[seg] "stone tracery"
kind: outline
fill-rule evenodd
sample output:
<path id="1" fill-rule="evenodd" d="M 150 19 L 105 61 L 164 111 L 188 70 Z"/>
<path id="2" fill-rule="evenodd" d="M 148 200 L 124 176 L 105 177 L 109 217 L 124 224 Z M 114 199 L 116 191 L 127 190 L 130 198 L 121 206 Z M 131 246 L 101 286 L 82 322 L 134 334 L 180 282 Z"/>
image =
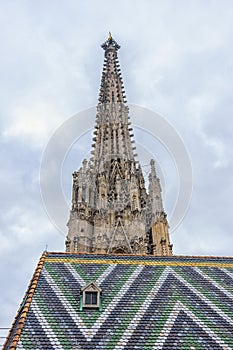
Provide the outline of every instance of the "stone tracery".
<path id="1" fill-rule="evenodd" d="M 167 218 L 163 208 L 160 183 L 155 170 L 154 160 L 151 161 L 151 171 L 149 175 L 149 183 L 148 194 L 145 186 L 145 182 L 141 168 L 135 158 L 136 156 L 131 124 L 129 118 L 129 110 L 126 104 L 125 94 L 118 61 L 117 52 L 120 47 L 110 35 L 107 40 L 102 46 L 105 52 L 105 57 L 101 82 L 94 134 L 92 156 L 89 161 L 84 159 L 81 168 L 73 174 L 73 184 L 72 207 L 68 224 L 69 230 L 66 243 L 66 251 L 75 252 L 92 252 L 107 253 L 118 252 L 136 254 L 171 255 L 173 250 L 169 238 Z"/>

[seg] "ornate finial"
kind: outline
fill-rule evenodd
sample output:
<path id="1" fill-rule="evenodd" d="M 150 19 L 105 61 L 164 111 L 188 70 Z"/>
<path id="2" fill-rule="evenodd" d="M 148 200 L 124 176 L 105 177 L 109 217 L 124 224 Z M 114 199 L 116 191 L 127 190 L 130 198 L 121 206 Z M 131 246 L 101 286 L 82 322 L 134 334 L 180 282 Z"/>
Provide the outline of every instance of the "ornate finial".
<path id="1" fill-rule="evenodd" d="M 155 163 L 154 159 L 151 159 L 150 163 L 151 167 L 151 175 L 156 177 L 156 174 Z"/>
<path id="2" fill-rule="evenodd" d="M 111 32 L 109 30 L 109 35 L 107 41 L 110 41 L 112 38 Z"/>
<path id="3" fill-rule="evenodd" d="M 111 34 L 111 32 L 109 32 L 109 35 L 107 39 L 101 46 L 105 51 L 109 49 L 109 48 L 114 49 L 117 51 L 120 47 L 117 43 L 113 38 Z"/>
<path id="4" fill-rule="evenodd" d="M 151 167 L 154 167 L 155 166 L 155 162 L 154 159 L 151 159 L 150 162 Z"/>

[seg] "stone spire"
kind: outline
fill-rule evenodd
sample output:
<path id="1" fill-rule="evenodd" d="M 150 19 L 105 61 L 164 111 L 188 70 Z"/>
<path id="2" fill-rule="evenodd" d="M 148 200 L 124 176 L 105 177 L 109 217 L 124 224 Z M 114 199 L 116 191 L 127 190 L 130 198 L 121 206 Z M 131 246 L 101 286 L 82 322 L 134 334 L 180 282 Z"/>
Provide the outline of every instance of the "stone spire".
<path id="1" fill-rule="evenodd" d="M 147 194 L 145 183 L 141 168 L 136 159 L 135 149 L 131 124 L 129 118 L 129 111 L 126 102 L 117 54 L 120 47 L 110 34 L 103 46 L 105 56 L 94 132 L 92 156 L 89 162 L 84 160 L 80 169 L 73 174 L 73 184 L 72 207 L 68 224 L 69 230 L 66 242 L 66 251 L 77 252 L 150 254 L 157 254 L 168 255 L 172 252 L 168 249 L 158 250 L 159 243 L 157 241 L 156 231 L 158 227 L 157 222 L 163 213 L 163 209 L 160 184 L 155 172 L 153 161 L 149 182 L 149 194 Z M 170 242 L 166 235 L 167 242 Z"/>
<path id="2" fill-rule="evenodd" d="M 132 129 L 128 114 L 129 110 L 126 103 L 123 84 L 121 76 L 117 53 L 120 47 L 112 37 L 110 34 L 106 42 L 101 46 L 105 52 L 105 56 L 102 75 L 99 98 L 97 109 L 96 123 L 94 132 L 93 145 L 94 149 L 92 152 L 94 161 L 94 165 L 100 172 L 103 168 L 105 163 L 110 159 L 117 159 L 117 158 L 134 161 L 135 156 L 134 151 L 135 151 Z"/>
<path id="3" fill-rule="evenodd" d="M 155 167 L 155 163 L 153 158 L 150 163 L 151 167 L 151 171 L 149 175 L 149 183 L 148 206 L 148 210 L 149 218 L 148 222 L 152 240 L 151 251 L 154 255 L 172 255 L 172 245 L 170 244 L 169 231 L 169 227 L 166 214 L 163 208 L 162 196 L 162 192 L 159 178 L 157 177 Z"/>
<path id="4" fill-rule="evenodd" d="M 162 212 L 164 211 L 163 207 L 162 198 L 162 192 L 159 178 L 157 177 L 155 167 L 155 162 L 152 158 L 150 162 L 151 167 L 151 171 L 149 175 L 149 194 L 151 201 L 151 209 L 152 215 L 156 215 L 157 212 Z"/>
<path id="5" fill-rule="evenodd" d="M 125 97 L 123 84 L 121 76 L 120 67 L 117 55 L 117 51 L 121 48 L 112 37 L 110 32 L 109 37 L 101 46 L 105 52 L 105 56 L 102 76 L 100 88 L 99 101 L 100 103 L 113 102 L 117 102 L 124 103 L 126 102 Z"/>

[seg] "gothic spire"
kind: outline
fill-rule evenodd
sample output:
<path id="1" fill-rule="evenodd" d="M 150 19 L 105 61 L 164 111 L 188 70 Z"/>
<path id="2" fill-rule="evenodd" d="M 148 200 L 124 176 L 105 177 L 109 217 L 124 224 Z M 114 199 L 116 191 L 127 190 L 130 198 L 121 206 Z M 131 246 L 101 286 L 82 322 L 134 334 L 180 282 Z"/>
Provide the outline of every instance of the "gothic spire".
<path id="1" fill-rule="evenodd" d="M 159 178 L 157 177 L 155 167 L 155 163 L 153 159 L 151 159 L 150 163 L 151 167 L 151 171 L 149 175 L 149 196 L 151 197 L 152 213 L 153 214 L 160 213 L 164 211 L 163 207 L 162 198 L 161 192 L 162 192 Z"/>
<path id="2" fill-rule="evenodd" d="M 160 184 L 155 171 L 154 161 L 151 162 L 151 171 L 149 179 L 149 194 L 147 192 L 141 167 L 135 159 L 135 149 L 131 124 L 129 118 L 129 110 L 126 103 L 117 54 L 120 47 L 110 34 L 102 46 L 104 50 L 104 64 L 100 89 L 99 101 L 97 108 L 96 122 L 94 131 L 92 157 L 88 163 L 85 159 L 80 169 L 73 174 L 72 207 L 68 224 L 69 230 L 66 242 L 66 250 L 77 252 L 91 252 L 102 253 L 172 255 L 172 248 L 169 240 L 168 225 L 163 209 Z"/>
<path id="3" fill-rule="evenodd" d="M 112 37 L 110 32 L 108 38 L 101 46 L 105 52 L 105 56 L 102 76 L 99 97 L 99 103 L 114 102 L 120 102 L 124 103 L 126 102 L 125 98 L 123 82 L 122 81 L 119 63 L 117 55 L 117 51 L 121 48 Z"/>
<path id="4" fill-rule="evenodd" d="M 117 55 L 117 52 L 120 47 L 112 37 L 110 32 L 108 39 L 100 46 L 104 49 L 104 56 L 105 54 L 101 83 L 100 87 L 99 102 L 97 108 L 96 124 L 94 134 L 93 143 L 94 150 L 92 151 L 94 163 L 94 166 L 98 168 L 99 172 L 106 164 L 106 161 L 110 160 L 123 159 L 135 162 L 135 156 L 134 152 L 135 148 L 133 145 L 134 141 L 129 119 L 128 110 L 124 93 L 124 89 L 120 71 L 120 67 Z"/>

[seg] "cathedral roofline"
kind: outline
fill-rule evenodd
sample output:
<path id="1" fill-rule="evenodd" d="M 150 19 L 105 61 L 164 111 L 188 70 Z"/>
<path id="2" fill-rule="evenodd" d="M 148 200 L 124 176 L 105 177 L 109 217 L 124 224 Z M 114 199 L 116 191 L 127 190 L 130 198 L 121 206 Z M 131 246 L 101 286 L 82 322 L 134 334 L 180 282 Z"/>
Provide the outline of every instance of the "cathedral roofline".
<path id="1" fill-rule="evenodd" d="M 159 258 L 161 258 L 165 260 L 170 259 L 175 259 L 179 258 L 184 259 L 215 259 L 219 260 L 224 259 L 228 259 L 233 260 L 233 256 L 228 256 L 202 255 L 184 255 L 180 254 L 176 255 L 166 256 L 161 255 L 153 256 L 147 254 L 143 254 L 137 255 L 128 253 L 126 254 L 107 253 L 83 252 L 79 252 L 49 251 L 44 251 L 43 253 L 45 256 L 50 255 L 58 255 L 56 254 L 63 255 L 81 255 L 90 256 L 88 255 L 95 256 L 107 256 L 109 257 L 113 256 L 122 257 L 127 257 L 127 256 L 139 258 L 140 257 L 145 257 L 153 260 Z"/>

